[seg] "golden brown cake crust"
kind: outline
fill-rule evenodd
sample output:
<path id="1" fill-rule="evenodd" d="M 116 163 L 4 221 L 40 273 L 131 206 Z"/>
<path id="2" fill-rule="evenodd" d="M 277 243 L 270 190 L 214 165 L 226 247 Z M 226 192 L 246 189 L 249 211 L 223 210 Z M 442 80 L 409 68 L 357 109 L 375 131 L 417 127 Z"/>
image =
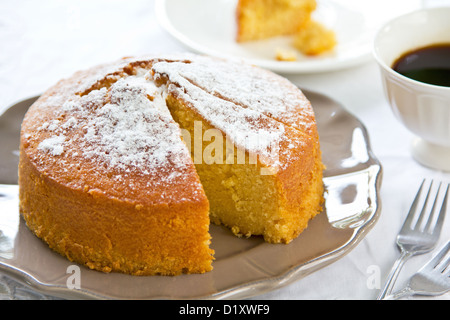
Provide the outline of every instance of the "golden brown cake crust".
<path id="1" fill-rule="evenodd" d="M 113 104 L 112 98 L 118 100 L 128 98 L 121 94 L 118 82 L 126 74 L 132 74 L 131 61 L 123 60 L 118 63 L 102 66 L 78 73 L 47 91 L 28 111 L 22 124 L 19 175 L 21 213 L 30 228 L 54 249 L 72 260 L 101 271 L 118 271 L 137 275 L 160 274 L 199 273 L 211 270 L 212 252 L 209 248 L 209 205 L 177 125 L 161 112 L 145 115 L 150 123 L 147 134 L 156 135 L 161 139 L 155 145 L 166 142 L 175 144 L 176 148 L 169 146 L 177 157 L 175 162 L 166 161 L 160 166 L 155 166 L 153 154 L 162 150 L 146 150 L 151 142 L 143 140 L 145 149 L 124 145 L 125 150 L 114 157 L 108 157 L 120 146 L 115 143 L 104 149 L 92 144 L 101 138 L 116 138 L 123 133 L 129 136 L 133 125 L 145 126 L 145 122 L 128 123 L 129 127 L 105 137 L 99 137 L 98 133 L 93 132 L 90 140 L 85 137 L 99 124 L 110 125 L 109 129 L 114 129 L 114 124 L 107 121 L 111 115 L 102 116 L 101 110 Z M 136 157 L 129 159 L 133 152 L 140 152 L 144 158 Z M 152 124 L 166 130 L 161 132 L 153 131 Z M 142 116 L 137 105 L 135 118 Z M 138 84 L 131 93 L 136 94 L 140 88 Z M 125 143 L 131 143 L 133 139 L 124 139 Z"/>
<path id="2" fill-rule="evenodd" d="M 85 190 L 64 187 L 36 169 L 23 155 L 20 164 L 20 205 L 21 212 L 29 228 L 40 238 L 47 242 L 52 249 L 65 256 L 72 261 L 84 264 L 90 268 L 105 272 L 117 271 L 135 275 L 151 275 L 155 274 L 174 275 L 181 273 L 202 273 L 211 270 L 211 251 L 206 248 L 210 240 L 204 236 L 208 233 L 208 204 L 205 200 L 197 203 L 147 205 L 128 200 L 121 200 L 107 196 L 97 189 Z M 197 240 L 202 238 L 205 243 Z"/>

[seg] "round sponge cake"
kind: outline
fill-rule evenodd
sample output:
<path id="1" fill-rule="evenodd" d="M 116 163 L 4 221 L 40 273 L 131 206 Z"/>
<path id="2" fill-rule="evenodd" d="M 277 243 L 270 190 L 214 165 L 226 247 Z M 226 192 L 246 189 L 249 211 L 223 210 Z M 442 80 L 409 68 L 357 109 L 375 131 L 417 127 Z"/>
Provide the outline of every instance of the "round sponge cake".
<path id="1" fill-rule="evenodd" d="M 22 124 L 19 167 L 20 211 L 29 228 L 53 249 L 71 260 L 104 272 L 121 272 L 136 275 L 176 275 L 182 273 L 202 273 L 212 270 L 213 252 L 210 246 L 209 222 L 226 225 L 238 236 L 262 235 L 267 242 L 288 243 L 302 232 L 310 219 L 320 212 L 323 199 L 322 166 L 317 129 L 311 105 L 299 89 L 282 77 L 256 67 L 240 63 L 189 54 L 172 55 L 128 58 L 75 73 L 72 77 L 62 80 L 43 94 L 27 113 Z"/>

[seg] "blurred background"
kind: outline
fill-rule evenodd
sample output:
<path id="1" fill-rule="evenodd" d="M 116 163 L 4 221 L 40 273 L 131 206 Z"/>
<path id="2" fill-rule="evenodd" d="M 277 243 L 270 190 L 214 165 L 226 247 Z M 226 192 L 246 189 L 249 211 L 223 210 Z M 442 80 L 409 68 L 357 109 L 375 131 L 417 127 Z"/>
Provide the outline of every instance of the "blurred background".
<path id="1" fill-rule="evenodd" d="M 48 0 L 42 1 L 20 0 L 1 0 L 0 8 L 0 110 L 20 99 L 39 94 L 61 78 L 68 76 L 76 71 L 97 64 L 115 60 L 124 56 L 179 50 L 179 45 L 161 30 L 154 16 L 154 0 L 88 0 Z M 27 76 L 27 69 L 32 76 Z"/>
<path id="2" fill-rule="evenodd" d="M 60 79 L 69 75 L 75 71 L 97 64 L 117 59 L 123 56 L 160 52 L 180 51 L 181 45 L 160 27 L 155 16 L 155 0 L 44 0 L 40 1 L 24 0 L 1 0 L 0 7 L 0 110 L 20 100 L 40 93 Z M 428 6 L 448 3 L 448 0 L 391 0 L 394 9 L 406 3 L 421 2 Z M 377 9 L 373 1 L 337 0 L 345 4 L 352 1 L 356 6 L 355 10 L 364 3 Z M 389 13 L 389 8 L 377 8 L 382 12 Z M 35 77 L 36 73 L 43 77 Z M 23 71 L 29 69 L 29 73 Z"/>
<path id="3" fill-rule="evenodd" d="M 1 0 L 0 8 L 0 110 L 22 99 L 39 94 L 61 78 L 69 75 L 75 71 L 100 63 L 111 61 L 124 56 L 160 52 L 180 51 L 184 48 L 166 32 L 159 25 L 155 16 L 155 0 L 47 0 L 37 1 L 27 0 Z M 449 0 L 392 0 L 392 8 L 397 8 L 406 2 L 410 6 L 412 1 L 422 3 L 428 6 L 433 5 L 448 4 Z M 337 0 L 345 4 L 352 1 L 356 6 L 355 10 L 364 3 L 376 9 L 373 1 Z M 389 12 L 390 8 L 377 8 L 381 11 Z"/>

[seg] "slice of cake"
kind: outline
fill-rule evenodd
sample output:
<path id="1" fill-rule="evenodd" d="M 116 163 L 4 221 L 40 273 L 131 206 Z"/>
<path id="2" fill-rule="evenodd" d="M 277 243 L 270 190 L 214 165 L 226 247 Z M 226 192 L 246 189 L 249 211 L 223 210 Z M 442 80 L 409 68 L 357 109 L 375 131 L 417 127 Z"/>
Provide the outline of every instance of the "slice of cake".
<path id="1" fill-rule="evenodd" d="M 318 22 L 313 20 L 311 16 L 316 7 L 316 0 L 239 0 L 237 5 L 236 12 L 237 31 L 236 40 L 241 43 L 254 40 L 260 40 L 280 36 L 290 36 L 294 37 L 292 46 L 303 54 L 308 55 L 318 55 L 332 50 L 336 44 L 336 38 L 334 32 Z M 296 55 L 291 53 L 286 49 L 275 48 L 275 56 L 277 60 L 286 61 L 293 61 L 297 60 Z"/>
<path id="2" fill-rule="evenodd" d="M 303 53 L 307 55 L 318 55 L 327 52 L 331 51 L 335 46 L 337 42 L 335 34 L 332 30 L 328 29 L 323 25 L 313 20 L 308 21 L 304 27 L 297 32 L 294 38 L 293 46 Z"/>
<path id="3" fill-rule="evenodd" d="M 294 35 L 310 18 L 311 13 L 316 9 L 316 0 L 239 0 L 237 7 L 236 14 L 238 23 L 237 38 L 237 42 L 265 39 L 276 36 L 285 35 Z"/>

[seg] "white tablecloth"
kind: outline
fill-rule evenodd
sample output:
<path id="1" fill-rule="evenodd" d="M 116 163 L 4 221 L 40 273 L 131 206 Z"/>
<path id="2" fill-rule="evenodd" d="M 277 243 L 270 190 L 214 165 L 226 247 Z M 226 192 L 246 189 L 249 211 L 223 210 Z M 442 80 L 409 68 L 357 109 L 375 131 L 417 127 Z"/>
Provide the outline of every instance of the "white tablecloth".
<path id="1" fill-rule="evenodd" d="M 155 17 L 153 0 L 58 1 L 1 0 L 0 8 L 0 110 L 20 100 L 39 94 L 60 79 L 78 70 L 125 56 L 144 54 L 154 52 L 169 52 L 186 50 L 159 26 Z M 325 94 L 341 103 L 365 124 L 370 136 L 373 151 L 382 163 L 384 173 L 381 191 L 382 210 L 380 218 L 375 226 L 354 250 L 338 261 L 284 288 L 256 297 L 258 299 L 375 299 L 378 293 L 377 282 L 372 282 L 374 273 L 379 269 L 381 286 L 399 252 L 394 241 L 422 178 L 434 178 L 450 182 L 450 174 L 425 168 L 413 159 L 410 152 L 410 144 L 413 137 L 394 117 L 383 93 L 378 69 L 374 61 L 370 60 L 365 64 L 345 70 L 326 73 L 288 76 L 295 84 Z M 413 257 L 405 266 L 397 282 L 396 288 L 400 288 L 434 253 Z M 450 217 L 447 217 L 438 248 L 450 239 Z M 0 274 L 0 297 L 12 298 L 9 284 L 2 283 Z M 449 294 L 431 299 L 450 299 Z"/>

